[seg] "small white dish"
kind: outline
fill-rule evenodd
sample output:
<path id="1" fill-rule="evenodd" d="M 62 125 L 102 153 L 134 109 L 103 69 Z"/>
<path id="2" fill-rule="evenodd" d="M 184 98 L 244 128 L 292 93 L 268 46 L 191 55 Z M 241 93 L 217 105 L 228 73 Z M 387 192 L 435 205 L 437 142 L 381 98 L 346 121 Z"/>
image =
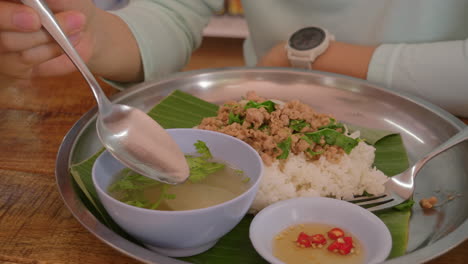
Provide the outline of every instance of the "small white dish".
<path id="1" fill-rule="evenodd" d="M 126 167 L 106 151 L 97 158 L 92 170 L 92 179 L 98 195 L 101 202 L 109 214 L 117 224 L 149 248 L 164 255 L 174 257 L 181 257 L 195 255 L 203 252 L 215 245 L 218 240 L 236 226 L 245 215 L 255 197 L 263 171 L 263 163 L 256 150 L 246 143 L 232 136 L 212 131 L 195 129 L 167 129 L 168 133 L 172 136 L 184 153 L 196 153 L 194 145 L 198 140 L 205 142 L 213 156 L 243 171 L 245 176 L 249 177 L 251 185 L 248 190 L 231 200 L 214 206 L 195 210 L 177 211 L 161 211 L 135 207 L 119 201 L 109 195 L 106 190 L 113 181 L 115 174 Z"/>
<path id="2" fill-rule="evenodd" d="M 364 248 L 365 256 L 365 263 L 379 263 L 384 261 L 388 256 L 392 247 L 392 240 L 391 235 L 387 227 L 377 216 L 363 208 L 348 202 L 330 198 L 316 197 L 301 197 L 278 202 L 267 207 L 258 213 L 254 218 L 250 226 L 250 238 L 256 250 L 264 259 L 273 264 L 283 264 L 283 262 L 276 258 L 273 254 L 273 245 L 274 237 L 280 232 L 286 228 L 294 225 L 306 223 L 321 223 L 342 228 L 349 232 L 359 240 Z"/>

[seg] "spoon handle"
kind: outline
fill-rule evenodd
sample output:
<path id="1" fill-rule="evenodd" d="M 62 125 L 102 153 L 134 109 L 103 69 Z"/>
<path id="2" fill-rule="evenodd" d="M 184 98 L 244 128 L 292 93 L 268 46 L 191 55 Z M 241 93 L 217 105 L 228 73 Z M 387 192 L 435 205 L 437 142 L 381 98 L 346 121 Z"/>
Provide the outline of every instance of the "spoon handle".
<path id="1" fill-rule="evenodd" d="M 110 111 L 112 106 L 99 84 L 95 78 L 81 58 L 60 27 L 48 6 L 43 0 L 21 0 L 22 3 L 35 9 L 38 13 L 43 26 L 59 45 L 82 74 L 90 86 L 99 106 L 100 115 L 104 115 Z"/>

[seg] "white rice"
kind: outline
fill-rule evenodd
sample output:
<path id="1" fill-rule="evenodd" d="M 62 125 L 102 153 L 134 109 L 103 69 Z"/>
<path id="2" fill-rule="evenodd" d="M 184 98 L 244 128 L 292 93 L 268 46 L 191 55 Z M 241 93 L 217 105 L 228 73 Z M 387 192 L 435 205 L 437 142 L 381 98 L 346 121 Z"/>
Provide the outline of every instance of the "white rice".
<path id="1" fill-rule="evenodd" d="M 306 160 L 304 154 L 296 155 L 290 154 L 282 171 L 279 167 L 279 161 L 275 161 L 271 166 L 265 166 L 264 174 L 260 184 L 259 190 L 251 208 L 251 212 L 257 212 L 269 205 L 275 202 L 296 197 L 301 197 L 332 196 L 341 199 L 348 199 L 353 197 L 353 195 L 362 195 L 364 191 L 373 194 L 380 194 L 384 192 L 384 184 L 388 178 L 380 171 L 372 167 L 375 155 L 375 148 L 363 142 L 359 142 L 349 155 L 345 154 L 342 156 L 340 162 L 336 164 L 328 161 L 323 155 L 319 160 L 311 162 Z M 355 138 L 359 134 L 355 134 L 350 136 Z"/>

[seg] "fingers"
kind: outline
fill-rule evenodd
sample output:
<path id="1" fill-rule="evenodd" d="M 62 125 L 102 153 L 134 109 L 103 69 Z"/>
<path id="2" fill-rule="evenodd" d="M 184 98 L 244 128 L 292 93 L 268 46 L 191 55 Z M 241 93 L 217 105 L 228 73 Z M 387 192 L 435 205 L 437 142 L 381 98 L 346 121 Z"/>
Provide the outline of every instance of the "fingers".
<path id="1" fill-rule="evenodd" d="M 59 56 L 63 53 L 60 48 L 57 44 L 47 44 L 49 45 L 44 45 L 19 53 L 10 53 L 2 56 L 2 62 L 6 62 L 0 64 L 0 72 L 4 75 L 15 78 L 20 79 L 25 79 L 29 78 L 32 69 L 34 65 L 37 65 L 43 62 Z"/>
<path id="2" fill-rule="evenodd" d="M 43 76 L 41 77 L 60 75 L 67 74 L 73 71 L 76 71 L 76 68 L 68 57 L 64 54 L 63 54 L 53 59 L 41 64 L 34 68 L 33 72 L 33 76 Z M 91 56 L 91 50 L 87 48 L 86 42 L 84 38 L 81 38 L 75 46 L 75 48 L 81 56 L 86 63 Z"/>
<path id="3" fill-rule="evenodd" d="M 64 55 L 62 50 L 58 44 L 54 43 L 48 43 L 50 44 L 43 45 L 20 52 L 4 54 L 0 56 L 2 63 L 0 63 L 0 75 L 3 75 L 19 79 L 25 79 L 29 78 L 33 67 L 37 67 L 42 64 L 45 64 L 58 58 L 63 57 L 64 62 L 69 59 Z M 78 45 L 81 39 L 81 34 L 76 34 L 71 42 L 74 45 Z M 69 73 L 70 66 L 65 67 L 65 64 L 61 64 L 56 66 L 59 68 L 63 67 L 68 69 L 65 71 Z M 52 72 L 56 74 L 57 69 L 54 69 Z"/>
<path id="4" fill-rule="evenodd" d="M 0 31 L 9 31 L 30 32 L 39 30 L 41 26 L 39 17 L 35 11 L 31 8 L 27 6 L 18 3 L 10 2 L 0 1 Z"/>
<path id="5" fill-rule="evenodd" d="M 36 66 L 60 56 L 63 53 L 61 49 L 45 30 L 40 29 L 35 32 L 22 32 L 4 31 L 0 30 L 0 75 L 10 76 L 10 77 L 23 79 L 29 77 L 31 73 L 31 69 Z M 85 17 L 82 13 L 75 11 L 68 11 L 56 14 L 57 20 L 66 34 L 68 35 L 72 44 L 77 44 L 80 40 L 85 24 Z M 0 0 L 0 4 L 5 3 Z M 4 11 L 1 9 L 0 14 Z"/>
<path id="6" fill-rule="evenodd" d="M 0 32 L 0 53 L 15 52 L 21 51 L 35 47 L 52 42 L 53 40 L 48 33 L 44 30 L 40 30 L 36 32 L 27 33 L 23 32 Z M 75 34 L 83 30 L 85 23 L 85 16 L 79 12 L 73 11 L 65 12 L 56 15 L 57 20 L 66 34 L 68 35 Z"/>

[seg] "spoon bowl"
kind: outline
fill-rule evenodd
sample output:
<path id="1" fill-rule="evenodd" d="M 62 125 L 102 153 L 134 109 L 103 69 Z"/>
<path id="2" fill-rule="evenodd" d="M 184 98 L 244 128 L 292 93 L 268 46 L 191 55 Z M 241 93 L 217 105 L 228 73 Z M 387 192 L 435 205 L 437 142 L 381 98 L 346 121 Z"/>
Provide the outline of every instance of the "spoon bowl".
<path id="1" fill-rule="evenodd" d="M 22 0 L 23 4 L 30 6 L 38 12 L 43 26 L 60 46 L 78 69 L 86 80 L 94 94 L 99 108 L 99 113 L 96 125 L 98 135 L 105 148 L 117 159 L 131 169 L 146 176 L 165 183 L 176 184 L 184 182 L 189 177 L 189 168 L 183 153 L 169 134 L 154 120 L 140 110 L 126 105 L 114 104 L 108 99 L 97 81 L 65 35 L 44 0 Z"/>
<path id="2" fill-rule="evenodd" d="M 165 183 L 176 184 L 184 182 L 187 178 L 189 174 L 189 169 L 183 153 L 170 135 L 161 126 L 142 111 L 127 105 L 113 104 L 112 109 L 107 115 L 99 115 L 96 123 L 98 136 L 101 142 L 112 155 L 123 164 L 135 171 L 141 174 Z"/>

